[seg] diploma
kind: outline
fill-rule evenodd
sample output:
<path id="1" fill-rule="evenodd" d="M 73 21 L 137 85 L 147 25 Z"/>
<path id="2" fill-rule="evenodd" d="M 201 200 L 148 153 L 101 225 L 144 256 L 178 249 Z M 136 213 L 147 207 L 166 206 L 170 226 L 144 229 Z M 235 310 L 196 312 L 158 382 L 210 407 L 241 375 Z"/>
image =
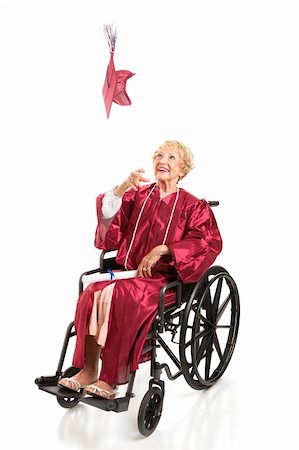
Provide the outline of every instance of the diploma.
<path id="1" fill-rule="evenodd" d="M 137 270 L 121 271 L 114 271 L 110 270 L 109 272 L 90 274 L 92 275 L 85 275 L 82 277 L 82 281 L 85 286 L 85 287 L 91 283 L 103 281 L 109 281 L 109 280 L 113 281 L 119 279 L 126 279 L 133 278 L 137 276 Z"/>

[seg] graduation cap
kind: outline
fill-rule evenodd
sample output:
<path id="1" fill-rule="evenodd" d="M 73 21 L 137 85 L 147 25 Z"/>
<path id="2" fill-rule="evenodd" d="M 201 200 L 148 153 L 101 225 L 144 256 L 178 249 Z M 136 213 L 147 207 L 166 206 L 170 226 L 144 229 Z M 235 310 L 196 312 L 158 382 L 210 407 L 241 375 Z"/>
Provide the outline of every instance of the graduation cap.
<path id="1" fill-rule="evenodd" d="M 121 70 L 117 71 L 115 70 L 114 59 L 115 44 L 117 36 L 116 30 L 114 29 L 112 25 L 104 25 L 104 34 L 108 43 L 110 51 L 110 60 L 107 68 L 106 75 L 103 88 L 103 94 L 107 117 L 107 119 L 109 118 L 112 102 L 114 102 L 120 105 L 130 105 L 131 101 L 126 91 L 126 84 L 127 80 L 135 74 L 127 70 Z"/>

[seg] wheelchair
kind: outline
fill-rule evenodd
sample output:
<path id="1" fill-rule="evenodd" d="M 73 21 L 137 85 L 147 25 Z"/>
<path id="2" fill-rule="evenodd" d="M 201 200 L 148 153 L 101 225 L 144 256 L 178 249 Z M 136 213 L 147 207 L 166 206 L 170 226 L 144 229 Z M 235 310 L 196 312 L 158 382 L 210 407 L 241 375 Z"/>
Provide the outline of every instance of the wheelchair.
<path id="1" fill-rule="evenodd" d="M 150 355 L 150 373 L 149 388 L 144 396 L 139 409 L 138 418 L 138 427 L 140 434 L 146 437 L 153 433 L 157 426 L 161 417 L 165 390 L 165 384 L 160 375 L 164 369 L 168 379 L 174 380 L 182 375 L 191 388 L 197 390 L 207 389 L 214 385 L 224 373 L 227 368 L 233 354 L 237 338 L 240 318 L 240 305 L 238 289 L 234 280 L 225 268 L 215 265 L 210 267 L 196 283 L 184 284 L 178 279 L 168 283 L 160 290 L 158 309 L 150 331 L 148 335 L 141 355 Z M 81 402 L 106 411 L 122 412 L 128 410 L 130 401 L 134 396 L 133 389 L 136 372 L 130 374 L 125 396 L 116 398 L 112 400 L 99 397 L 83 396 L 81 391 L 72 391 L 57 384 L 61 377 L 72 377 L 81 370 L 72 366 L 63 371 L 64 361 L 70 339 L 77 334 L 72 321 L 67 328 L 56 372 L 54 376 L 42 376 L 34 379 L 39 389 L 56 396 L 59 405 L 64 408 L 72 408 Z M 120 269 L 112 252 L 101 251 L 99 268 L 84 272 L 79 278 L 79 294 L 83 291 L 86 277 L 99 273 Z M 174 374 L 167 363 L 160 363 L 157 359 L 157 348 L 163 348 L 177 370 Z M 176 298 L 175 303 L 165 309 L 164 304 L 165 295 L 168 290 L 176 291 Z M 168 331 L 169 338 L 177 349 L 176 354 L 162 335 Z M 219 202 L 209 201 L 210 206 L 218 206 Z"/>

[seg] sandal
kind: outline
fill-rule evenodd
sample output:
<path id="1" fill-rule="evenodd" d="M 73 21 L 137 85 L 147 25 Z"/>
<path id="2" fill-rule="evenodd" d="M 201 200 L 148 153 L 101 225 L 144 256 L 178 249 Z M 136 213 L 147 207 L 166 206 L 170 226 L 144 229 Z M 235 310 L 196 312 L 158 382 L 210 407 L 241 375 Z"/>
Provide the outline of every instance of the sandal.
<path id="1" fill-rule="evenodd" d="M 69 378 L 65 377 L 67 378 L 62 378 L 58 383 L 59 386 L 72 390 L 77 392 L 85 388 L 90 385 L 81 385 L 80 382 L 79 382 L 73 378 Z M 61 383 L 62 381 L 66 381 L 66 385 Z"/>
<path id="2" fill-rule="evenodd" d="M 91 384 L 92 385 L 87 386 L 84 391 L 85 394 L 91 395 L 95 397 L 101 397 L 110 400 L 114 399 L 118 392 L 117 388 L 112 391 L 108 391 L 99 387 L 95 385 Z"/>

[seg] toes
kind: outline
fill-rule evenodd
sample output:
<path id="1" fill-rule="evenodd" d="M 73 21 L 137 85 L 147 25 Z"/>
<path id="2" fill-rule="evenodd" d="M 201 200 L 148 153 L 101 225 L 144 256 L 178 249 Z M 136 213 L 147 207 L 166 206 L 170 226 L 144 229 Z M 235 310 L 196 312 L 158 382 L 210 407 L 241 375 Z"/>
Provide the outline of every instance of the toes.
<path id="1" fill-rule="evenodd" d="M 64 387 L 72 390 L 77 391 L 81 388 L 81 384 L 76 380 L 72 378 L 63 378 L 57 383 L 60 385 Z"/>

